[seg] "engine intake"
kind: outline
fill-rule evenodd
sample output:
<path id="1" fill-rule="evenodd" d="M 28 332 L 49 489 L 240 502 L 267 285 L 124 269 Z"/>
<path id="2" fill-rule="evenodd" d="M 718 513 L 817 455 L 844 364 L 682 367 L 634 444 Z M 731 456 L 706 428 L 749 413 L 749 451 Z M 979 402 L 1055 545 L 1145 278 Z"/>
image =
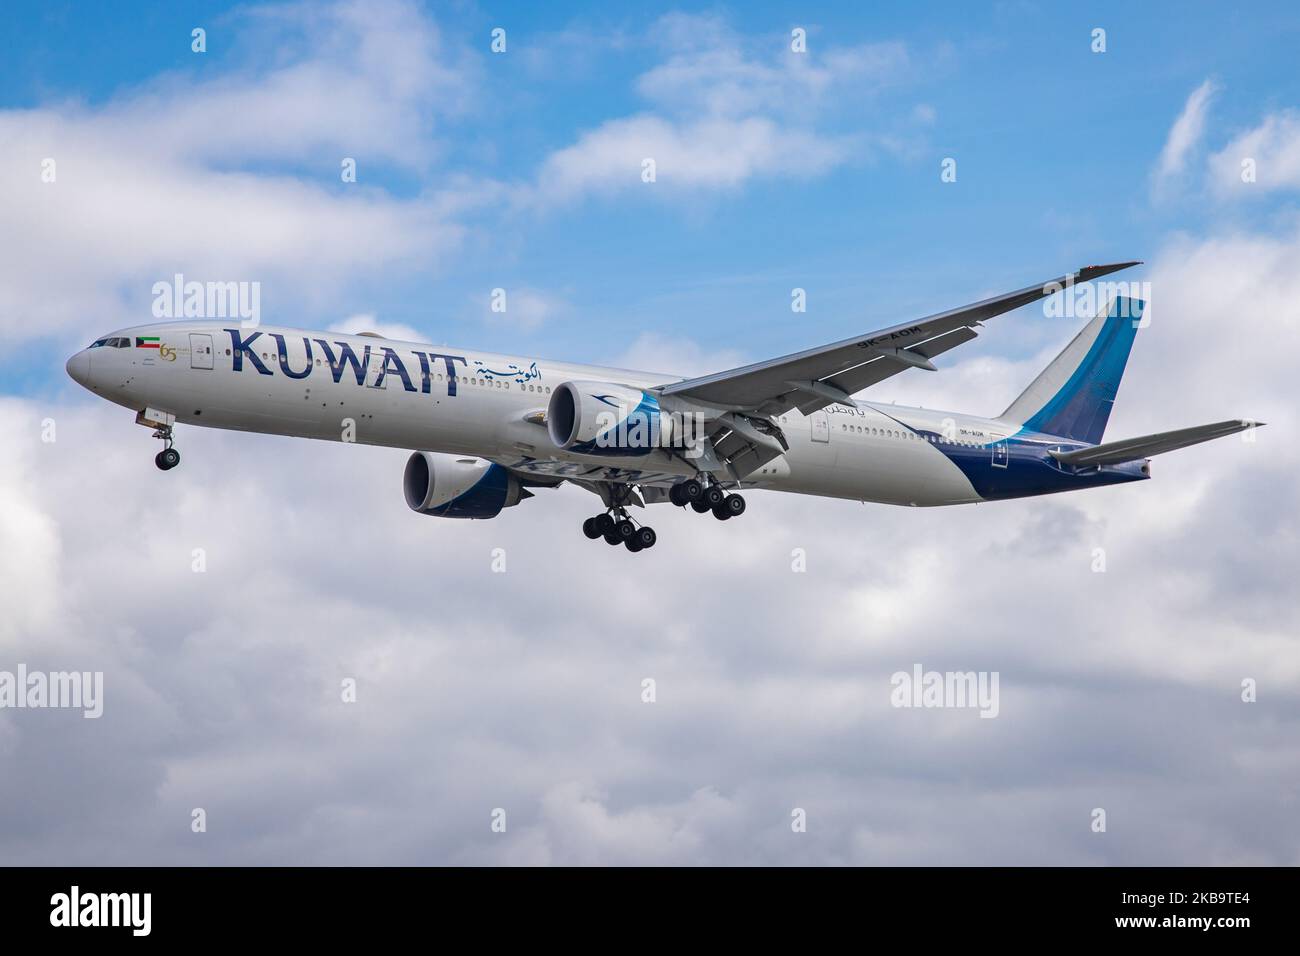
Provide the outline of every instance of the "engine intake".
<path id="1" fill-rule="evenodd" d="M 663 415 L 656 397 L 643 389 L 602 382 L 565 382 L 554 389 L 548 406 L 546 418 L 549 436 L 557 448 L 578 453 L 603 456 L 641 456 L 663 447 L 673 440 L 673 421 L 671 416 Z"/>
<path id="2" fill-rule="evenodd" d="M 500 465 L 475 458 L 467 458 L 438 453 L 416 452 L 411 455 L 406 464 L 403 477 L 403 489 L 406 502 L 411 509 L 421 514 L 454 518 L 491 518 L 529 496 L 516 477 Z"/>

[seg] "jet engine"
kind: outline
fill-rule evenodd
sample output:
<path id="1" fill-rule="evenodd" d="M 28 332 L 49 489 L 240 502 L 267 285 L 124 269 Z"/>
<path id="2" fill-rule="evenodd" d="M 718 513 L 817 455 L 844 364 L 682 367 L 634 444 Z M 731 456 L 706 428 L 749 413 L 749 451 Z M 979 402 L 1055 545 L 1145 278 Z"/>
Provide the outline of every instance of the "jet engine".
<path id="1" fill-rule="evenodd" d="M 428 452 L 416 452 L 409 457 L 404 470 L 403 487 L 406 502 L 412 510 L 427 515 L 456 518 L 493 518 L 504 508 L 513 506 L 531 495 L 509 471 L 501 466 L 481 459 Z"/>
<path id="2" fill-rule="evenodd" d="M 557 448 L 582 454 L 606 456 L 644 456 L 656 449 L 671 445 L 675 442 L 673 416 L 661 414 L 658 398 L 643 389 L 610 383 L 577 381 L 563 383 L 554 389 L 547 409 L 546 420 L 549 436 Z"/>

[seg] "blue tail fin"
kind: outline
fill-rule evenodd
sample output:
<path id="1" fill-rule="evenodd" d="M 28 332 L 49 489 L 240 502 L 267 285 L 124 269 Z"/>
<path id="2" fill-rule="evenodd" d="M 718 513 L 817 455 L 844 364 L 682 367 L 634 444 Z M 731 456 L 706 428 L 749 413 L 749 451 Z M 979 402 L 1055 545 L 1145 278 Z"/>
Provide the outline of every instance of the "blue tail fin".
<path id="1" fill-rule="evenodd" d="M 1145 305 L 1144 301 L 1117 296 L 1106 311 L 1097 315 L 1012 404 L 1000 417 L 1007 422 L 1030 430 L 1096 444 L 1102 439 Z"/>

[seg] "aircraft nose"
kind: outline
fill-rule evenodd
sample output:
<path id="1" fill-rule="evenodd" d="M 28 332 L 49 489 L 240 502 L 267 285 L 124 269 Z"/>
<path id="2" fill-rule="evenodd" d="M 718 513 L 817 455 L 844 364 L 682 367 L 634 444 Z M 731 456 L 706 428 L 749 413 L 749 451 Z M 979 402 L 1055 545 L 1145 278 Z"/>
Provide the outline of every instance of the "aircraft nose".
<path id="1" fill-rule="evenodd" d="M 83 350 L 69 358 L 66 364 L 67 373 L 76 382 L 86 388 L 92 388 L 90 381 L 91 358 L 89 350 Z"/>

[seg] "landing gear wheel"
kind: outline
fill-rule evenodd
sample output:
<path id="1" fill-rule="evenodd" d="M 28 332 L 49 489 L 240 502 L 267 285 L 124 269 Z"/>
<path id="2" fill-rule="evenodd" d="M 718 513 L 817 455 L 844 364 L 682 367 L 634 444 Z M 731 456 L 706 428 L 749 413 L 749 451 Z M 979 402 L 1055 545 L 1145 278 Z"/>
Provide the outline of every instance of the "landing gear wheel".
<path id="1" fill-rule="evenodd" d="M 153 437 L 164 442 L 164 450 L 155 455 L 155 464 L 161 470 L 166 471 L 176 467 L 180 462 L 180 453 L 173 448 L 173 427 L 168 424 L 159 424 L 154 430 Z M 154 425 L 154 422 L 144 420 L 142 411 L 137 417 L 137 423 Z"/>
<path id="2" fill-rule="evenodd" d="M 636 536 L 628 537 L 624 542 L 628 551 L 635 553 L 640 551 L 644 548 L 639 542 Z"/>
<path id="3" fill-rule="evenodd" d="M 612 516 L 606 513 L 594 517 L 595 527 L 599 534 L 603 535 L 607 535 L 614 530 L 616 524 Z"/>
<path id="4" fill-rule="evenodd" d="M 676 506 L 685 506 L 699 500 L 703 492 L 703 487 L 700 482 L 694 479 L 688 479 L 672 486 L 669 493 L 670 501 Z"/>
<path id="5" fill-rule="evenodd" d="M 703 497 L 697 499 L 690 502 L 690 507 L 697 513 L 704 513 L 710 510 L 711 506 L 705 501 Z"/>
<path id="6" fill-rule="evenodd" d="M 726 508 L 725 500 L 711 508 L 714 517 L 720 520 L 727 520 L 732 516 Z"/>
<path id="7" fill-rule="evenodd" d="M 604 533 L 603 538 L 609 545 L 614 546 L 620 544 L 623 540 L 614 529 Z"/>
<path id="8" fill-rule="evenodd" d="M 728 494 L 722 504 L 723 509 L 727 512 L 728 517 L 736 517 L 744 513 L 746 509 L 746 503 L 743 497 L 738 494 Z"/>
<path id="9" fill-rule="evenodd" d="M 653 547 L 657 540 L 657 536 L 653 529 L 647 526 L 640 527 L 630 541 L 635 541 L 638 545 L 637 550 L 647 549 Z"/>
<path id="10" fill-rule="evenodd" d="M 597 519 L 593 517 L 587 519 L 583 522 L 582 529 L 585 536 L 589 539 L 593 540 L 601 536 L 601 532 L 597 528 Z"/>
<path id="11" fill-rule="evenodd" d="M 725 498 L 725 493 L 719 485 L 715 484 L 710 484 L 708 488 L 704 490 L 703 496 L 703 500 L 711 509 L 720 504 Z"/>
<path id="12" fill-rule="evenodd" d="M 627 519 L 620 520 L 616 527 L 615 532 L 621 540 L 626 540 L 630 539 L 636 534 L 636 527 L 631 520 Z"/>

